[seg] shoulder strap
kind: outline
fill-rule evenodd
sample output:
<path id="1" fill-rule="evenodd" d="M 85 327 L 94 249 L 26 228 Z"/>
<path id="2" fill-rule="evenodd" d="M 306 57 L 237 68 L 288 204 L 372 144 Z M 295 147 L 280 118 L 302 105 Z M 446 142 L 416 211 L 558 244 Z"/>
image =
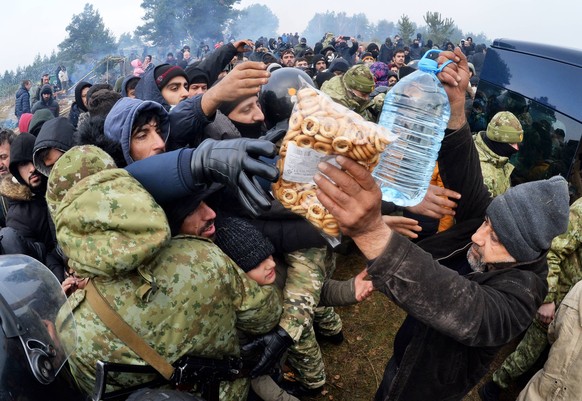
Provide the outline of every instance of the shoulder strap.
<path id="1" fill-rule="evenodd" d="M 135 353 L 151 366 L 157 370 L 166 380 L 170 380 L 174 372 L 174 367 L 163 357 L 149 345 L 135 332 L 111 306 L 93 284 L 90 279 L 85 289 L 88 302 L 92 308 L 106 326 Z"/>

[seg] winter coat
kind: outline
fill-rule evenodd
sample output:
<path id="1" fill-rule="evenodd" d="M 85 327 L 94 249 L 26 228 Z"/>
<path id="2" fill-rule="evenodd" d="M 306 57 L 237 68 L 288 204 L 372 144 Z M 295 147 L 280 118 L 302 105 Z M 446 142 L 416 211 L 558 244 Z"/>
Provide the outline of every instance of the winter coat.
<path id="1" fill-rule="evenodd" d="M 514 169 L 514 166 L 510 162 L 508 157 L 498 155 L 490 149 L 484 141 L 480 132 L 474 136 L 475 145 L 479 154 L 479 158 L 484 182 L 492 196 L 495 197 L 507 191 L 511 186 L 510 176 Z"/>
<path id="2" fill-rule="evenodd" d="M 204 128 L 209 124 L 214 121 L 215 116 L 206 116 L 203 111 L 201 106 L 202 94 L 194 97 L 186 99 L 177 104 L 169 113 L 171 134 L 169 136 L 166 146 L 167 150 L 173 150 L 189 146 L 194 146 L 202 141 L 200 139 L 204 134 Z"/>
<path id="3" fill-rule="evenodd" d="M 547 263 L 545 254 L 533 261 L 515 264 L 504 269 L 461 275 L 457 272 L 466 272 L 466 255 L 473 234 L 482 223 L 491 198 L 482 181 L 478 157 L 469 128 L 467 124 L 457 131 L 447 130 L 439 154 L 439 170 L 445 187 L 461 193 L 462 197 L 456 211 L 457 224 L 448 230 L 414 244 L 395 233 L 381 256 L 374 260 L 368 270 L 375 287 L 386 294 L 410 314 L 396 336 L 393 358 L 399 363 L 399 369 L 391 383 L 384 382 L 379 391 L 385 400 L 460 400 L 487 373 L 489 365 L 498 349 L 515 338 L 529 326 L 547 292 Z"/>
<path id="4" fill-rule="evenodd" d="M 83 113 L 78 106 L 76 102 L 73 102 L 70 109 L 69 116 L 69 122 L 76 128 L 78 125 L 80 115 Z"/>
<path id="5" fill-rule="evenodd" d="M 56 245 L 56 242 L 50 226 L 50 217 L 48 211 L 46 202 L 43 196 L 33 194 L 29 187 L 16 182 L 11 175 L 8 175 L 0 181 L 0 195 L 4 198 L 3 201 L 7 206 L 5 219 L 6 219 L 6 227 L 10 227 L 17 231 L 27 242 L 38 244 L 37 248 L 42 250 L 41 262 L 46 264 L 46 255 L 53 251 Z"/>
<path id="6" fill-rule="evenodd" d="M 18 119 L 20 119 L 20 116 L 24 113 L 30 113 L 31 111 L 30 98 L 30 94 L 23 84 L 16 93 L 15 110 L 15 114 Z"/>
<path id="7" fill-rule="evenodd" d="M 582 392 L 582 354 L 582 283 L 578 283 L 570 291 L 563 300 L 548 330 L 548 337 L 551 347 L 547 360 L 543 368 L 534 375 L 519 395 L 517 401 L 567 401 L 579 399 Z"/>
<path id="8" fill-rule="evenodd" d="M 55 117 L 59 117 L 60 107 L 58 103 L 54 98 L 51 86 L 47 84 L 43 86 L 41 92 L 39 101 L 35 103 L 31 111 L 33 115 L 37 110 L 46 109 L 50 110 Z M 42 95 L 43 91 L 50 90 L 51 95 L 48 101 L 44 100 Z"/>
<path id="9" fill-rule="evenodd" d="M 547 257 L 549 270 L 547 279 L 549 288 L 544 303 L 555 302 L 557 306 L 576 283 L 582 279 L 582 198 L 578 198 L 570 207 L 569 218 L 569 223 L 567 232 L 555 238 L 552 242 L 551 248 Z"/>
<path id="10" fill-rule="evenodd" d="M 57 237 L 69 259 L 69 265 L 82 277 L 89 277 L 103 297 L 146 342 L 171 363 L 186 354 L 216 358 L 240 355 L 236 328 L 255 334 L 267 332 L 278 322 L 281 310 L 279 298 L 273 286 L 258 286 L 208 239 L 191 236 L 181 236 L 170 239 L 170 231 L 164 212 L 147 191 L 125 170 L 115 168 L 113 160 L 94 145 L 72 148 L 56 163 L 47 195 L 48 202 L 57 227 Z M 69 361 L 74 376 L 85 392 L 92 392 L 95 380 L 95 361 L 100 360 L 128 364 L 144 364 L 143 360 L 106 328 L 86 300 L 84 290 L 78 290 L 69 299 L 77 325 L 79 345 Z M 233 382 L 222 382 L 220 400 L 245 400 L 247 379 L 240 379 Z M 119 374 L 109 382 L 112 389 L 121 389 L 152 379 L 147 376 Z"/>

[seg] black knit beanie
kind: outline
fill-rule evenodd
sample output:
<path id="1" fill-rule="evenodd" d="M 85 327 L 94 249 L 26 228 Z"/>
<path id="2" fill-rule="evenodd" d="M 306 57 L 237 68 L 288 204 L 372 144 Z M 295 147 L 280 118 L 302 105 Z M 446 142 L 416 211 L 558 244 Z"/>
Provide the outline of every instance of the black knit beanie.
<path id="1" fill-rule="evenodd" d="M 207 73 L 203 70 L 197 67 L 193 66 L 188 66 L 185 71 L 186 74 L 188 78 L 188 83 L 191 84 L 195 84 L 204 83 L 209 84 L 209 78 Z"/>
<path id="2" fill-rule="evenodd" d="M 155 82 L 157 86 L 160 91 L 174 78 L 178 76 L 183 76 L 188 82 L 188 77 L 185 72 L 181 67 L 168 64 L 162 64 L 155 68 L 154 73 Z"/>
<path id="3" fill-rule="evenodd" d="M 569 215 L 569 194 L 567 181 L 562 176 L 555 176 L 547 180 L 534 181 L 518 185 L 492 200 L 486 211 L 494 231 L 511 256 L 519 262 L 533 261 L 549 248 L 553 239 L 567 230 Z"/>
<path id="4" fill-rule="evenodd" d="M 216 245 L 234 261 L 243 271 L 247 272 L 255 268 L 262 262 L 275 252 L 274 244 L 251 224 L 243 219 L 230 217 L 222 219 L 216 221 L 216 232 L 214 241 Z"/>

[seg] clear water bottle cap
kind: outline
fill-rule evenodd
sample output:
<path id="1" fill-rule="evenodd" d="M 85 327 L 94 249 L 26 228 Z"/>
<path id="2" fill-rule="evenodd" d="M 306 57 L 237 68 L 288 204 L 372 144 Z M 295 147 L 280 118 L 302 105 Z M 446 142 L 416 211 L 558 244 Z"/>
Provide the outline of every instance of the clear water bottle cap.
<path id="1" fill-rule="evenodd" d="M 442 51 L 437 49 L 432 49 L 427 51 L 419 61 L 418 65 L 418 69 L 424 72 L 437 74 L 441 72 L 448 64 L 452 62 L 452 60 L 448 60 L 448 61 L 444 63 L 439 67 L 437 60 L 438 56 Z"/>

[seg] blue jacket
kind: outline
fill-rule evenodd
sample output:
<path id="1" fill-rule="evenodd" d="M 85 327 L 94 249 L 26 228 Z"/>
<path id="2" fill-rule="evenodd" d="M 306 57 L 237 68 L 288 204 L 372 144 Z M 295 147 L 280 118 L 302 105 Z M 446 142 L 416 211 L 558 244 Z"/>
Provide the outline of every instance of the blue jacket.
<path id="1" fill-rule="evenodd" d="M 29 91 L 22 85 L 16 93 L 15 112 L 16 117 L 19 119 L 22 114 L 31 112 L 30 97 Z"/>

